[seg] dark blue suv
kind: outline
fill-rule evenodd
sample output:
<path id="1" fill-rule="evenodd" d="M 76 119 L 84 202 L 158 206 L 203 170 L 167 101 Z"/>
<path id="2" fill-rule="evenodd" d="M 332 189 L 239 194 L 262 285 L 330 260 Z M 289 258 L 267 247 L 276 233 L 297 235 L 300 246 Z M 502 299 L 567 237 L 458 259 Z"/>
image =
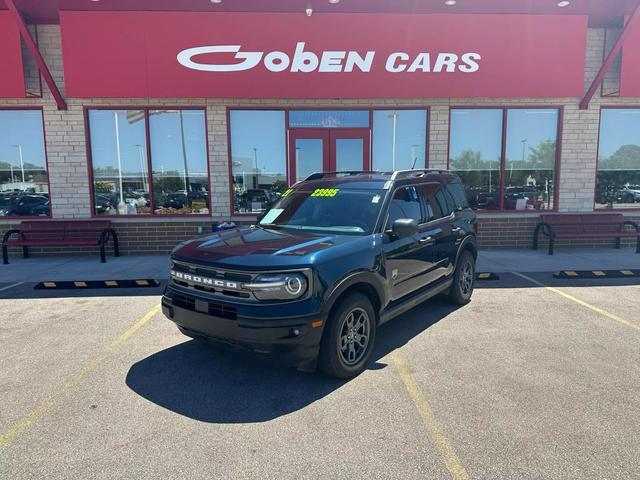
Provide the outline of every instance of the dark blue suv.
<path id="1" fill-rule="evenodd" d="M 378 326 L 437 294 L 444 293 L 455 304 L 465 304 L 471 299 L 475 279 L 476 239 L 476 216 L 468 206 L 463 185 L 457 176 L 446 171 L 410 170 L 393 172 L 350 172 L 314 174 L 283 193 L 280 199 L 263 215 L 258 224 L 190 240 L 179 244 L 172 253 L 171 278 L 162 300 L 163 313 L 186 335 L 229 345 L 278 358 L 286 363 L 308 371 L 319 367 L 328 374 L 343 378 L 354 376 L 363 370 L 372 350 Z"/>

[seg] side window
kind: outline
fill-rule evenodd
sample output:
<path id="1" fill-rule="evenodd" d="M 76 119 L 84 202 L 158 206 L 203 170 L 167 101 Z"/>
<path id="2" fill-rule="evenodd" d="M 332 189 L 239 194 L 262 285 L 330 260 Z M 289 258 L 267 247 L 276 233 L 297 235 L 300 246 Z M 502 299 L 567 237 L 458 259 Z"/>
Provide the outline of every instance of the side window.
<path id="1" fill-rule="evenodd" d="M 418 186 L 418 192 L 425 206 L 426 214 L 424 221 L 427 222 L 432 221 L 447 215 L 448 206 L 439 183 L 428 183 Z"/>
<path id="2" fill-rule="evenodd" d="M 440 186 L 435 194 L 435 198 L 439 205 L 442 212 L 442 216 L 447 216 L 451 214 L 453 210 L 453 205 L 450 205 L 450 200 L 448 201 L 447 197 L 444 190 Z"/>
<path id="3" fill-rule="evenodd" d="M 396 219 L 407 218 L 415 219 L 419 224 L 422 216 L 420 202 L 415 187 L 407 187 L 398 189 L 395 193 L 394 196 L 389 205 L 387 229 L 390 229 Z"/>
<path id="4" fill-rule="evenodd" d="M 456 210 L 462 210 L 468 208 L 469 206 L 466 194 L 462 183 L 458 182 L 451 182 L 447 184 L 447 189 L 454 203 L 453 205 Z"/>

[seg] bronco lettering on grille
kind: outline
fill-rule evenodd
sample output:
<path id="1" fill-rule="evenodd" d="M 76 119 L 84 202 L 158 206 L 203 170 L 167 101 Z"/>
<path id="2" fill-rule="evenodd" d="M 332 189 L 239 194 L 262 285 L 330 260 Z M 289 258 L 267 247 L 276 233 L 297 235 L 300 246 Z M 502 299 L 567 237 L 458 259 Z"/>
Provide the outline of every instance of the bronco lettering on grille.
<path id="1" fill-rule="evenodd" d="M 239 283 L 215 279 L 207 277 L 171 270 L 170 274 L 172 278 L 188 283 L 204 286 L 224 288 L 227 289 L 240 289 Z"/>

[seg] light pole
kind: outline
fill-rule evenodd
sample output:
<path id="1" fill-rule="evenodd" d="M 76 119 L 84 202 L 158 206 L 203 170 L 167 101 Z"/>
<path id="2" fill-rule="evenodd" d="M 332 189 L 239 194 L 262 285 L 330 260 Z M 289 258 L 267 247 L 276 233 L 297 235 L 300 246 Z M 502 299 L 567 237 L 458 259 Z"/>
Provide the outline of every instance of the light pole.
<path id="1" fill-rule="evenodd" d="M 253 147 L 254 156 L 254 160 L 255 164 L 254 167 L 253 188 L 256 189 L 258 188 L 258 166 L 257 147 Z"/>
<path id="2" fill-rule="evenodd" d="M 395 171 L 396 163 L 396 137 L 397 119 L 399 115 L 395 110 L 393 113 L 386 118 L 391 118 L 393 123 L 392 134 L 392 170 Z"/>
<path id="3" fill-rule="evenodd" d="M 13 147 L 18 149 L 19 159 L 21 169 L 22 183 L 25 183 L 25 175 L 24 170 L 23 157 L 22 146 L 19 144 L 15 145 L 12 145 Z"/>
<path id="4" fill-rule="evenodd" d="M 139 160 L 141 171 L 142 181 L 144 191 L 148 191 L 147 180 L 147 176 L 145 173 L 144 163 L 143 150 L 144 146 L 140 144 L 136 144 L 133 146 L 137 147 L 139 156 Z"/>
<path id="5" fill-rule="evenodd" d="M 124 201 L 122 167 L 120 147 L 119 122 L 118 111 L 114 111 L 115 134 L 116 138 L 116 154 L 118 166 L 120 202 L 118 204 L 117 209 L 119 214 L 127 214 L 126 205 Z"/>

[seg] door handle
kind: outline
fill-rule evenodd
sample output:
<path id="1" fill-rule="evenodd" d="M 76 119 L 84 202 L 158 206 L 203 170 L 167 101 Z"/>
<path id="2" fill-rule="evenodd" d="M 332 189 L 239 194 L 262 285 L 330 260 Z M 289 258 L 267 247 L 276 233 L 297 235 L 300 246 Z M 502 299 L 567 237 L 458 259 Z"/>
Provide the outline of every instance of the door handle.
<path id="1" fill-rule="evenodd" d="M 423 244 L 426 243 L 434 241 L 432 240 L 434 239 L 430 236 L 426 236 L 428 237 L 424 237 L 419 240 L 419 243 Z"/>

